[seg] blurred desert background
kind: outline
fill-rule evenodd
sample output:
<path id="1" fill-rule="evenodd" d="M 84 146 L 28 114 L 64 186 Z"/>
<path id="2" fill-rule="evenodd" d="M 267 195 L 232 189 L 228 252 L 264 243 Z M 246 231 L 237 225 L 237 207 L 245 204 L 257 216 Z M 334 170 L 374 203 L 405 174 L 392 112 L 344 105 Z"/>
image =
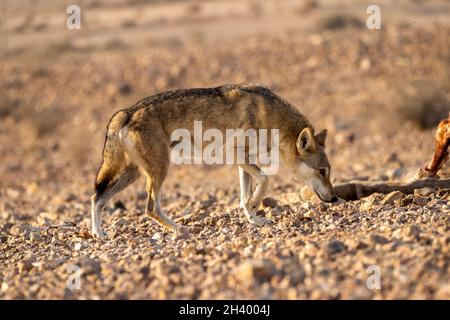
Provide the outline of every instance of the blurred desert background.
<path id="1" fill-rule="evenodd" d="M 450 234 L 449 227 L 450 189 L 425 188 L 410 195 L 374 195 L 360 200 L 326 204 L 315 201 L 296 202 L 283 198 L 284 193 L 297 192 L 301 187 L 284 171 L 271 179 L 268 198 L 258 213 L 274 221 L 273 227 L 251 227 L 238 208 L 239 188 L 237 169 L 229 166 L 173 166 L 163 189 L 163 209 L 192 233 L 189 238 L 172 236 L 145 215 L 145 179 L 140 180 L 116 197 L 104 210 L 104 228 L 109 237 L 99 240 L 89 237 L 90 200 L 95 175 L 100 163 L 106 125 L 113 112 L 126 107 L 147 96 L 170 89 L 214 86 L 246 82 L 261 82 L 298 108 L 318 130 L 328 128 L 327 150 L 332 166 L 332 179 L 335 183 L 353 180 L 408 180 L 432 158 L 436 124 L 450 112 L 450 1 L 395 1 L 273 0 L 151 1 L 135 0 L 47 1 L 1 0 L 0 5 L 0 299 L 442 299 L 450 299 Z M 73 3 L 81 7 L 81 30 L 66 29 L 67 7 Z M 368 5 L 380 6 L 382 30 L 369 30 L 366 26 Z M 374 269 L 379 271 L 381 281 L 379 290 L 366 284 Z M 79 288 L 72 289 L 68 285 L 76 269 L 81 278 Z M 450 176 L 448 164 L 440 176 Z"/>

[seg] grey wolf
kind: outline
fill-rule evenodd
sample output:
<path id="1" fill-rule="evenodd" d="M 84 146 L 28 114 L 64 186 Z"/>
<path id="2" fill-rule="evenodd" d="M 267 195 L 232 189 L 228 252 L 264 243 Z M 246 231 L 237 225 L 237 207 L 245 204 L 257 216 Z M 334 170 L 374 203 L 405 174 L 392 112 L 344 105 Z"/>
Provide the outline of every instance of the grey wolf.
<path id="1" fill-rule="evenodd" d="M 330 165 L 325 151 L 326 129 L 315 135 L 313 126 L 296 108 L 264 86 L 251 84 L 241 85 L 228 85 L 212 88 L 183 89 L 161 93 L 145 98 L 129 108 L 118 111 L 112 117 L 108 125 L 103 151 L 102 162 L 95 181 L 95 194 L 91 197 L 92 207 L 91 215 L 92 221 L 91 227 L 93 236 L 103 237 L 101 212 L 106 203 L 116 194 L 131 184 L 142 174 L 147 178 L 146 188 L 148 195 L 146 211 L 149 216 L 164 227 L 175 232 L 180 231 L 180 227 L 161 210 L 161 190 L 169 169 L 171 148 L 177 143 L 170 140 L 172 131 L 184 127 L 192 132 L 194 121 L 201 121 L 205 129 L 214 128 L 224 132 L 227 128 L 242 129 L 279 129 L 280 160 L 295 177 L 313 189 L 321 200 L 328 202 L 337 201 L 330 179 Z M 241 193 L 240 206 L 251 223 L 259 225 L 271 222 L 255 214 L 268 188 L 268 178 L 256 164 L 238 164 Z M 254 179 L 255 187 L 252 193 L 252 183 Z"/>

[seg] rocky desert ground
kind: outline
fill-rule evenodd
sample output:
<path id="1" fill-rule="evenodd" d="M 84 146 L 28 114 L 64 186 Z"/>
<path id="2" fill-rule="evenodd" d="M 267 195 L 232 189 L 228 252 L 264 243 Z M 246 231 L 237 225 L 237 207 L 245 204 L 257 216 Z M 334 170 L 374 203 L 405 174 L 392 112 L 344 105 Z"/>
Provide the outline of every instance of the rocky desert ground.
<path id="1" fill-rule="evenodd" d="M 163 192 L 163 209 L 190 232 L 190 236 L 169 234 L 144 213 L 146 197 L 144 178 L 120 194 L 104 210 L 105 239 L 93 239 L 89 232 L 90 198 L 100 161 L 106 125 L 112 113 L 154 93 L 176 88 L 209 87 L 230 83 L 261 82 L 297 107 L 318 129 L 328 128 L 327 150 L 332 166 L 332 179 L 335 183 L 353 180 L 409 181 L 432 157 L 435 126 L 450 111 L 450 1 L 378 1 L 381 10 L 382 30 L 367 30 L 367 8 L 373 1 L 170 1 L 80 0 L 82 30 L 68 30 L 65 25 L 67 1 L 6 1 L 2 2 L 0 85 L 0 299 L 450 299 L 450 231 L 449 227 L 450 189 L 428 188 L 418 189 L 412 194 L 375 194 L 359 200 L 325 204 L 315 199 L 300 201 L 295 195 L 301 187 L 286 170 L 271 178 L 269 193 L 258 213 L 274 222 L 272 226 L 250 226 L 238 208 L 238 170 L 231 166 L 173 166 Z M 450 177 L 449 165 L 440 172 L 441 177 Z"/>

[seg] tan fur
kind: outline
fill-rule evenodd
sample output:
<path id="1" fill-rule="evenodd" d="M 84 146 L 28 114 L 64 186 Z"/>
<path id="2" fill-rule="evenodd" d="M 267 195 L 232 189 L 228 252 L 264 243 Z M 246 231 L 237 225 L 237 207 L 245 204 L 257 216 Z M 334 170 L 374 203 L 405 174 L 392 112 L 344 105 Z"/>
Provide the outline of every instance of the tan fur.
<path id="1" fill-rule="evenodd" d="M 335 198 L 329 178 L 329 165 L 324 149 L 326 131 L 314 137 L 314 129 L 305 117 L 287 102 L 266 88 L 259 85 L 246 84 L 244 85 L 230 85 L 214 88 L 179 90 L 159 94 L 143 99 L 130 108 L 119 111 L 112 118 L 108 126 L 102 164 L 96 179 L 96 193 L 92 198 L 92 232 L 99 237 L 105 234 L 100 229 L 101 219 L 101 209 L 109 199 L 136 179 L 138 170 L 147 177 L 147 189 L 148 193 L 147 212 L 156 221 L 170 230 L 179 231 L 179 227 L 163 213 L 160 207 L 160 195 L 163 182 L 168 172 L 170 158 L 171 134 L 174 130 L 182 128 L 193 131 L 194 121 L 202 121 L 203 130 L 215 127 L 225 135 L 225 129 L 279 129 L 280 139 L 280 157 L 293 172 L 297 176 L 312 187 L 324 201 L 329 201 Z M 241 195 L 241 206 L 251 222 L 259 224 L 266 222 L 256 216 L 254 211 L 259 205 L 267 189 L 268 179 L 257 165 L 240 165 Z M 308 145 L 304 150 L 298 144 L 301 133 L 306 137 Z M 254 193 L 250 195 L 252 179 L 256 180 L 256 187 Z M 326 174 L 320 174 L 319 169 L 326 170 Z"/>

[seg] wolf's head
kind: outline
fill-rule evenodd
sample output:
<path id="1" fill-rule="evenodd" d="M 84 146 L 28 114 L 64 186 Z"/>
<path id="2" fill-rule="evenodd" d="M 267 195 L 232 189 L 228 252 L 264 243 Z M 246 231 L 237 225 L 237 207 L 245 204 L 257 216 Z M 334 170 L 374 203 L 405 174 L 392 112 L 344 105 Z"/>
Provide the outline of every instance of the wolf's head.
<path id="1" fill-rule="evenodd" d="M 338 199 L 334 192 L 330 179 L 330 165 L 325 150 L 325 142 L 327 134 L 326 130 L 321 131 L 320 133 L 314 136 L 310 128 L 307 127 L 301 131 L 296 142 L 297 156 L 297 160 L 295 166 L 295 176 L 315 191 L 315 192 L 322 201 L 329 202 L 336 202 Z"/>

